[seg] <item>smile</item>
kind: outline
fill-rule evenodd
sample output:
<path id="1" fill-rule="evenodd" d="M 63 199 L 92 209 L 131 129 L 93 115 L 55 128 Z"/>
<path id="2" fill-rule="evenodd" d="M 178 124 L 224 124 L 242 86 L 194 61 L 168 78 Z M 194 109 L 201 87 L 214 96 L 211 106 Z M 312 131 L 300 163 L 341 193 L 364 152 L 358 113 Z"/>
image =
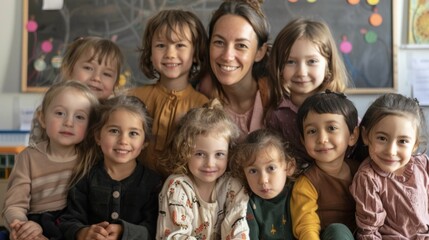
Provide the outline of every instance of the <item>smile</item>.
<path id="1" fill-rule="evenodd" d="M 163 64 L 164 66 L 169 67 L 176 67 L 180 65 L 181 64 L 175 63 L 167 63 Z"/>
<path id="2" fill-rule="evenodd" d="M 231 71 L 233 71 L 239 68 L 240 67 L 234 66 L 229 66 L 223 65 L 219 65 L 222 70 L 230 72 Z"/>

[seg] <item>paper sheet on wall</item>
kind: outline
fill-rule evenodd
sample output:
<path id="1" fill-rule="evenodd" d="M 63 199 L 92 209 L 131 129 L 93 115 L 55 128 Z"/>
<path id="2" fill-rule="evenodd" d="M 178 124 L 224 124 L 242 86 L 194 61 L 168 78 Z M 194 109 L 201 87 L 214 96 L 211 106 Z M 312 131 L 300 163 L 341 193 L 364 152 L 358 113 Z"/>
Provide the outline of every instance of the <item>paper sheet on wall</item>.
<path id="1" fill-rule="evenodd" d="M 43 3 L 42 10 L 59 10 L 63 8 L 64 1 L 62 0 L 43 0 Z"/>
<path id="2" fill-rule="evenodd" d="M 418 99 L 420 105 L 429 106 L 429 56 L 420 55 L 416 54 L 410 54 L 408 61 L 408 66 L 412 83 L 412 93 L 413 97 Z"/>

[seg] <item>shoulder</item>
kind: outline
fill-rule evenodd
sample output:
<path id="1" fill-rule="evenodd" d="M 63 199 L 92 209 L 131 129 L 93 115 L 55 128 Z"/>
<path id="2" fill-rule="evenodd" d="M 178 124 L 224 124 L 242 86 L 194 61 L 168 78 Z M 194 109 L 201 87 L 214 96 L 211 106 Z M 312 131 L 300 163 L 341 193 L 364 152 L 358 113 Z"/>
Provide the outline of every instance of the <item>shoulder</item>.
<path id="1" fill-rule="evenodd" d="M 159 196 L 161 202 L 164 198 L 164 200 L 170 202 L 172 201 L 186 203 L 190 199 L 196 199 L 197 194 L 196 193 L 192 181 L 188 176 L 184 175 L 170 175 L 165 181 L 161 192 Z"/>
<path id="2" fill-rule="evenodd" d="M 148 85 L 141 86 L 133 88 L 132 88 L 127 91 L 127 95 L 131 96 L 135 96 L 139 98 L 143 101 L 147 98 L 145 96 L 155 91 L 156 89 L 156 84 L 150 84 Z"/>
<path id="3" fill-rule="evenodd" d="M 238 190 L 244 187 L 240 180 L 232 176 L 230 172 L 226 172 L 224 175 L 217 180 L 216 188 L 220 189 L 233 190 Z"/>

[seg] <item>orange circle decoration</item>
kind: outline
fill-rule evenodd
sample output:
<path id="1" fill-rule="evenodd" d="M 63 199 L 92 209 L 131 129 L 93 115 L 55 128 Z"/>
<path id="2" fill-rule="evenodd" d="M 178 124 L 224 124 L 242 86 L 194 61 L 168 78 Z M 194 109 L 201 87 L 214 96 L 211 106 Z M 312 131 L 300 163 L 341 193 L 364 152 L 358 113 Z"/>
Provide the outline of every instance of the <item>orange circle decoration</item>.
<path id="1" fill-rule="evenodd" d="M 291 3 L 295 3 L 299 0 L 287 0 Z"/>
<path id="2" fill-rule="evenodd" d="M 373 15 L 372 13 L 369 19 L 369 22 L 372 26 L 377 27 L 381 25 L 383 21 L 383 19 L 381 15 L 377 13 L 373 13 Z"/>
<path id="3" fill-rule="evenodd" d="M 348 3 L 351 5 L 355 5 L 359 4 L 360 0 L 348 0 Z"/>

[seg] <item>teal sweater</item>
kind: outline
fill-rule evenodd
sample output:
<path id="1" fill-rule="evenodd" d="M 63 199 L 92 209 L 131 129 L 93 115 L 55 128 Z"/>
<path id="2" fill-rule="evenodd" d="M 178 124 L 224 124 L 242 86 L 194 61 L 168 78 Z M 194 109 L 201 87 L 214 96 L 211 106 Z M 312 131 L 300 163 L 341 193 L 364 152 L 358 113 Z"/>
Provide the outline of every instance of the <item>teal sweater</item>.
<path id="1" fill-rule="evenodd" d="M 290 210 L 290 199 L 292 187 L 292 184 L 288 184 L 278 196 L 272 199 L 267 200 L 261 198 L 255 194 L 252 194 L 248 203 L 247 214 L 247 220 L 250 230 L 250 239 L 258 239 L 262 240 L 267 239 L 274 240 L 278 239 L 287 240 L 294 240 L 292 229 L 292 226 Z"/>

